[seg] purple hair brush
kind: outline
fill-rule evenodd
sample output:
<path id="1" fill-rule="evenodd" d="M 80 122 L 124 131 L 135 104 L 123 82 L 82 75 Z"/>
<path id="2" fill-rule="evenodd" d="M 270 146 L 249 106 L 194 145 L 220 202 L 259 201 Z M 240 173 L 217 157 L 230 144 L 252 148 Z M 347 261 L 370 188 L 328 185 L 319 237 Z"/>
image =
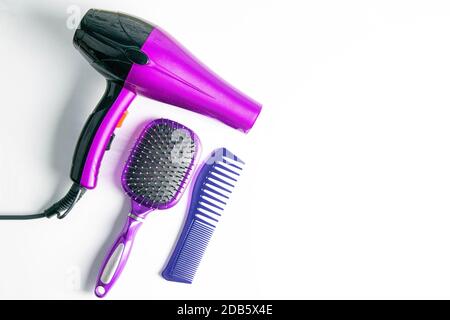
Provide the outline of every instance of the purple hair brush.
<path id="1" fill-rule="evenodd" d="M 167 209 L 173 207 L 180 199 L 196 164 L 200 146 L 198 138 L 193 131 L 174 121 L 163 119 L 159 119 L 150 123 L 144 130 L 132 150 L 122 175 L 122 185 L 125 191 L 132 201 L 131 211 L 128 215 L 125 225 L 111 249 L 108 253 L 100 269 L 94 294 L 101 298 L 107 294 L 119 277 L 126 264 L 134 241 L 135 236 L 146 216 L 151 212 L 158 209 Z"/>

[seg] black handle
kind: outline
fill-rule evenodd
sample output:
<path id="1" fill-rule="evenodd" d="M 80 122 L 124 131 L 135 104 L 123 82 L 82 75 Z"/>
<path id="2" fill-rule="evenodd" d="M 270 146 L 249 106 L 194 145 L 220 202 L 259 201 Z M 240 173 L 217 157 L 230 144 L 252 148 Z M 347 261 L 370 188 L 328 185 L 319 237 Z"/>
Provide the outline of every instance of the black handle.
<path id="1" fill-rule="evenodd" d="M 90 189 L 95 189 L 98 172 L 103 155 L 107 148 L 115 129 L 123 114 L 133 100 L 136 94 L 124 87 L 122 83 L 112 81 L 108 81 L 106 91 L 102 98 L 93 112 L 89 117 L 85 125 L 79 138 L 73 158 L 71 173 L 71 179 L 83 187 Z"/>

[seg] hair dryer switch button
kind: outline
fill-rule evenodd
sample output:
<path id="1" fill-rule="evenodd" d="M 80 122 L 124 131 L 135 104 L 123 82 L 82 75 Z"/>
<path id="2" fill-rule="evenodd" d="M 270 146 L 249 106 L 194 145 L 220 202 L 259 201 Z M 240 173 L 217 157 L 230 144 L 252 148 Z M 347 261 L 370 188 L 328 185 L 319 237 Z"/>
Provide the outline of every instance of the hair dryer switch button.
<path id="1" fill-rule="evenodd" d="M 106 151 L 109 151 L 111 148 L 113 141 L 115 137 L 115 136 L 114 132 L 111 136 L 111 137 L 106 148 Z"/>
<path id="2" fill-rule="evenodd" d="M 128 114 L 128 111 L 125 111 L 118 122 L 116 127 L 119 128 L 121 128 Z"/>

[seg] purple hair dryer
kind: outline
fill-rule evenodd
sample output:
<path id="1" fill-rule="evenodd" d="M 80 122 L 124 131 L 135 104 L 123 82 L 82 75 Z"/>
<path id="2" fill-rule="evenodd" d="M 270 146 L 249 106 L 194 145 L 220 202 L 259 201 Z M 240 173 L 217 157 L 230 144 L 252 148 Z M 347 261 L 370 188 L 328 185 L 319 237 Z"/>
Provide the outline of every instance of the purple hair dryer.
<path id="1" fill-rule="evenodd" d="M 102 159 L 114 136 L 114 131 L 126 113 L 127 108 L 138 94 L 169 104 L 184 108 L 215 118 L 232 127 L 247 132 L 251 129 L 261 110 L 261 105 L 229 85 L 208 69 L 175 40 L 158 27 L 137 18 L 121 13 L 91 9 L 86 13 L 74 35 L 74 44 L 94 68 L 102 74 L 107 80 L 106 92 L 85 124 L 77 145 L 73 159 L 71 177 L 74 183 L 70 191 L 64 198 L 39 215 L 0 217 L 0 219 L 28 219 L 55 216 L 61 218 L 65 217 L 86 190 L 95 188 Z"/>

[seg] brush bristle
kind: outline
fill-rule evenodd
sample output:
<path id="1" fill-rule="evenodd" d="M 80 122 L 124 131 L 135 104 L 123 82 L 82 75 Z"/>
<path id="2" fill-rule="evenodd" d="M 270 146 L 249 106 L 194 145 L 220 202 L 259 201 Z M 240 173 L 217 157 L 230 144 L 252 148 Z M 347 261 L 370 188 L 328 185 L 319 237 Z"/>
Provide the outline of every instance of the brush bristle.
<path id="1" fill-rule="evenodd" d="M 123 175 L 123 183 L 126 190 L 130 197 L 135 201 L 147 207 L 158 208 L 166 206 L 175 199 L 180 189 L 183 188 L 187 177 L 190 172 L 194 160 L 196 149 L 196 144 L 193 132 L 178 123 L 168 120 L 162 119 L 157 121 L 145 130 L 132 151 Z"/>

